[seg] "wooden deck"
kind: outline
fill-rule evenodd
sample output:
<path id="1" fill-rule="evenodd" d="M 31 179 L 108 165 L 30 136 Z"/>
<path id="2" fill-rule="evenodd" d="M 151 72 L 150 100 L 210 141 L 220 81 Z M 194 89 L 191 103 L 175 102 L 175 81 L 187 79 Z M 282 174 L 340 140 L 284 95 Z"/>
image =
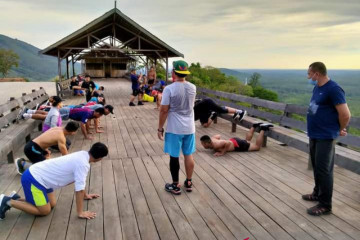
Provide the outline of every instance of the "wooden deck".
<path id="1" fill-rule="evenodd" d="M 301 194 L 311 192 L 313 185 L 312 171 L 307 170 L 307 154 L 286 146 L 269 139 L 267 147 L 258 152 L 248 153 L 228 153 L 224 157 L 214 158 L 209 150 L 204 150 L 198 141 L 195 157 L 194 189 L 192 193 L 183 192 L 180 196 L 174 196 L 164 191 L 165 182 L 171 181 L 168 158 L 163 152 L 163 143 L 157 139 L 158 111 L 154 110 L 155 103 L 147 103 L 143 106 L 129 107 L 130 82 L 123 80 L 100 81 L 105 86 L 107 102 L 114 106 L 115 114 L 100 119 L 106 133 L 97 134 L 94 141 L 84 140 L 80 131 L 72 139 L 71 152 L 88 149 L 93 142 L 100 141 L 108 145 L 110 151 L 108 157 L 102 161 L 92 165 L 87 186 L 89 192 L 101 194 L 101 198 L 86 202 L 85 208 L 97 212 L 97 218 L 88 220 L 77 219 L 73 185 L 56 191 L 58 202 L 51 214 L 45 217 L 35 217 L 13 209 L 7 213 L 5 220 L 0 222 L 0 239 L 70 239 L 163 239 L 167 240 L 178 239 L 190 240 L 195 239 L 278 239 L 360 239 L 360 176 L 336 166 L 335 175 L 333 206 L 333 214 L 321 217 L 307 216 L 306 209 L 314 204 L 301 200 Z M 5 164 L 0 169 L 0 192 L 8 194 L 13 190 L 17 190 L 23 196 L 20 181 L 14 166 Z M 220 134 L 224 137 L 244 137 L 245 129 L 241 129 L 235 134 L 231 133 L 231 124 L 219 119 L 218 123 L 207 129 L 202 128 L 197 121 L 197 142 L 202 134 Z M 82 102 L 82 97 L 66 101 L 66 104 Z M 181 167 L 180 180 L 185 180 L 183 161 Z M 22 154 L 21 148 L 17 156 Z"/>

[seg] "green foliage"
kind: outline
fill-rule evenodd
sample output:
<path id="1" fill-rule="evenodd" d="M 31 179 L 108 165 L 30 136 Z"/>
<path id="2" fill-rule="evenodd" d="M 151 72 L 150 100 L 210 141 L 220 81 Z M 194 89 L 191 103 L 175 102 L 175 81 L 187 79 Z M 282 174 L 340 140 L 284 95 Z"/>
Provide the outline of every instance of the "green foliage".
<path id="1" fill-rule="evenodd" d="M 187 80 L 193 83 L 197 86 L 221 91 L 250 96 L 252 96 L 253 92 L 251 86 L 246 86 L 240 81 L 236 78 L 232 76 L 227 76 L 218 69 L 210 66 L 205 67 L 201 67 L 200 63 L 192 63 L 189 68 L 190 73 L 192 74 L 187 77 Z"/>
<path id="2" fill-rule="evenodd" d="M 25 42 L 15 39 L 10 38 L 4 35 L 0 35 L 0 48 L 10 49 L 14 51 L 19 57 L 19 64 L 17 68 L 12 68 L 9 72 L 8 77 L 18 77 L 27 78 L 31 81 L 49 81 L 58 74 L 58 65 L 57 58 L 45 55 L 39 54 L 40 49 L 33 46 Z M 81 72 L 81 65 L 78 63 L 75 64 L 75 69 L 77 73 Z M 63 59 L 62 64 L 62 73 L 66 69 L 65 62 Z"/>
<path id="3" fill-rule="evenodd" d="M 261 86 L 260 83 L 261 74 L 260 74 L 256 72 L 254 73 L 250 76 L 250 79 L 248 85 L 249 85 L 253 88 L 259 87 Z"/>
<path id="4" fill-rule="evenodd" d="M 273 91 L 266 89 L 260 86 L 256 86 L 258 87 L 253 88 L 254 96 L 259 98 L 262 99 L 278 102 L 279 101 L 277 93 Z"/>
<path id="5" fill-rule="evenodd" d="M 4 78 L 7 76 L 10 70 L 13 66 L 18 67 L 19 63 L 19 57 L 14 51 L 0 48 L 0 72 Z"/>

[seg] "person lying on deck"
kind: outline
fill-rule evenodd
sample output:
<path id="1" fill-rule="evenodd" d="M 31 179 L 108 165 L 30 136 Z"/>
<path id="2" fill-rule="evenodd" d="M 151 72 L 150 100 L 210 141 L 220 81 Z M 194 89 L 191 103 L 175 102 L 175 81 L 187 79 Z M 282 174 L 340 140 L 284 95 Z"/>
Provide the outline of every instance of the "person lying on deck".
<path id="1" fill-rule="evenodd" d="M 79 218 L 92 219 L 96 217 L 96 212 L 83 211 L 83 201 L 98 198 L 99 194 L 87 194 L 85 191 L 86 183 L 86 179 L 90 168 L 90 164 L 99 161 L 108 154 L 108 147 L 102 143 L 98 142 L 91 146 L 90 151 L 80 151 L 32 165 L 29 169 L 24 172 L 21 178 L 21 182 L 26 199 L 20 197 L 15 191 L 10 196 L 0 195 L 0 220 L 3 220 L 7 211 L 12 207 L 33 215 L 44 216 L 50 214 L 51 210 L 56 204 L 56 197 L 53 190 L 64 187 L 72 183 L 75 185 L 77 214 Z"/>
<path id="2" fill-rule="evenodd" d="M 17 171 L 20 175 L 33 164 L 37 163 L 50 158 L 51 153 L 48 148 L 56 145 L 63 156 L 68 154 L 68 148 L 66 139 L 66 135 L 67 136 L 75 135 L 80 125 L 76 122 L 71 121 L 67 123 L 66 127 L 55 127 L 50 129 L 34 139 L 30 141 L 26 144 L 24 148 L 24 152 L 30 163 L 23 158 L 18 158 L 14 161 Z"/>
<path id="3" fill-rule="evenodd" d="M 246 140 L 235 137 L 228 140 L 224 140 L 220 138 L 220 135 L 215 135 L 211 138 L 207 135 L 202 136 L 200 139 L 202 146 L 206 149 L 211 149 L 215 150 L 214 156 L 221 156 L 228 152 L 236 151 L 239 152 L 255 151 L 259 151 L 263 143 L 265 131 L 268 131 L 270 127 L 274 126 L 270 124 L 255 123 L 246 134 Z M 260 127 L 260 131 L 259 135 L 256 140 L 255 144 L 251 142 L 252 138 L 257 127 Z"/>
<path id="4" fill-rule="evenodd" d="M 206 128 L 209 127 L 216 117 L 220 114 L 233 114 L 233 116 L 232 116 L 234 120 L 241 121 L 244 117 L 246 115 L 246 111 L 225 106 L 220 106 L 215 103 L 212 99 L 208 98 L 200 100 L 200 99 L 195 101 L 194 112 L 195 121 L 200 120 L 201 125 Z"/>

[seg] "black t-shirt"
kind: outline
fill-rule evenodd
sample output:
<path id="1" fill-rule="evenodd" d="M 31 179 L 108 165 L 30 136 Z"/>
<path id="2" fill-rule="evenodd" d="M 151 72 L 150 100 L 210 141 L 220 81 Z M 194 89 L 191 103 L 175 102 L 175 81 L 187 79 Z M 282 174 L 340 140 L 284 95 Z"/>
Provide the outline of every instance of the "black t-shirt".
<path id="1" fill-rule="evenodd" d="M 87 89 L 87 94 L 91 94 L 96 88 L 95 83 L 93 81 L 89 81 L 89 82 L 84 81 L 82 84 L 81 88 Z"/>
<path id="2" fill-rule="evenodd" d="M 74 88 L 72 87 L 74 86 L 78 86 L 79 85 L 79 81 L 77 80 L 73 81 L 71 81 L 70 85 L 70 89 Z"/>
<path id="3" fill-rule="evenodd" d="M 201 101 L 195 105 L 194 108 L 194 113 L 195 121 L 199 119 L 202 124 L 208 122 L 208 118 L 209 118 L 211 114 L 211 110 L 209 107 L 208 103 L 205 101 Z"/>

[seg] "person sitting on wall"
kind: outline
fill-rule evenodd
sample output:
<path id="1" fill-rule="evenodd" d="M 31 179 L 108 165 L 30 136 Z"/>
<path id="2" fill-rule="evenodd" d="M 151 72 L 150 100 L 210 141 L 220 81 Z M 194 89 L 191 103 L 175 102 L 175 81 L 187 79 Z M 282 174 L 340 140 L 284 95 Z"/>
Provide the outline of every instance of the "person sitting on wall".
<path id="1" fill-rule="evenodd" d="M 75 75 L 71 77 L 70 88 L 72 90 L 73 90 L 74 95 L 80 96 L 84 96 L 84 92 L 81 87 L 78 80 L 77 81 L 77 77 Z"/>
<path id="2" fill-rule="evenodd" d="M 250 129 L 247 133 L 245 140 L 235 137 L 228 140 L 224 140 L 220 138 L 220 135 L 215 135 L 210 138 L 208 135 L 203 135 L 200 139 L 202 146 L 206 149 L 211 149 L 215 150 L 214 156 L 221 156 L 228 152 L 236 151 L 239 152 L 255 151 L 259 151 L 263 143 L 264 139 L 264 132 L 270 130 L 268 129 L 274 126 L 270 124 L 255 123 Z M 252 138 L 257 127 L 260 127 L 260 133 L 257 138 L 255 143 L 251 143 Z"/>

